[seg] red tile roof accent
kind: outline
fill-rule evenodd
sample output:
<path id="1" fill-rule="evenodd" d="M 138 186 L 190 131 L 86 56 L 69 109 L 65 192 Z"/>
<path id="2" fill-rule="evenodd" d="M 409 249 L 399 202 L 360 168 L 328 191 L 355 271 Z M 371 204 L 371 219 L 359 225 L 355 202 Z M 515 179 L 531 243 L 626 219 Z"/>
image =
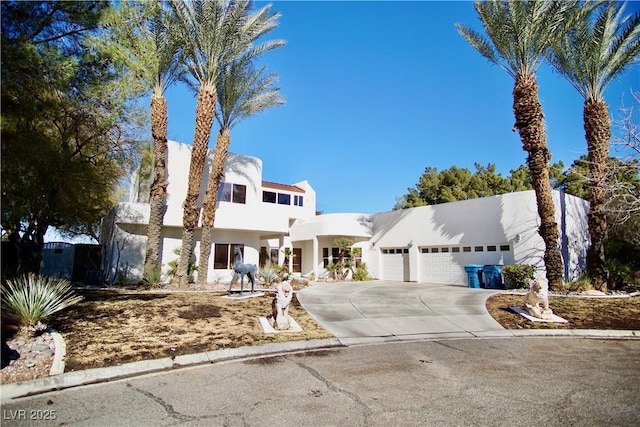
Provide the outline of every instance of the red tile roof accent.
<path id="1" fill-rule="evenodd" d="M 302 188 L 292 185 L 281 184 L 267 181 L 262 181 L 262 187 L 264 187 L 268 188 L 288 191 L 292 192 L 305 193 L 305 192 Z"/>

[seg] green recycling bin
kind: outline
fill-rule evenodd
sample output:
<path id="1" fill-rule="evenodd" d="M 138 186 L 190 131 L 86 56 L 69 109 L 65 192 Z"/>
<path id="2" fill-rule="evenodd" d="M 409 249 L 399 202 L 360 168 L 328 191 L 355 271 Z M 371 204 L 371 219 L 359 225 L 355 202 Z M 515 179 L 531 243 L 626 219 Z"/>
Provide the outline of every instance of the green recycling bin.
<path id="1" fill-rule="evenodd" d="M 485 277 L 485 287 L 489 289 L 503 289 L 502 266 L 500 265 L 484 265 L 483 270 Z"/>

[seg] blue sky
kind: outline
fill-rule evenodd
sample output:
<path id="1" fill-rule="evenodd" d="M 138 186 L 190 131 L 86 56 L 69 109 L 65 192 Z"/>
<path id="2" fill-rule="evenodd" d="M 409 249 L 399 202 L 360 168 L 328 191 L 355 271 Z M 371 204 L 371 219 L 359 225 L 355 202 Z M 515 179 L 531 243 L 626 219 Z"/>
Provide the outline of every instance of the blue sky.
<path id="1" fill-rule="evenodd" d="M 307 179 L 317 192 L 317 208 L 325 213 L 342 212 L 376 213 L 392 209 L 397 199 L 413 187 L 427 166 L 444 170 L 454 165 L 474 170 L 474 163 L 494 163 L 503 175 L 523 164 L 526 156 L 517 133 L 511 130 L 514 123 L 512 104 L 513 78 L 483 58 L 460 37 L 454 25 L 458 23 L 481 28 L 471 2 L 404 1 L 388 2 L 341 2 L 275 1 L 272 8 L 281 13 L 280 26 L 267 37 L 285 39 L 288 45 L 264 55 L 261 62 L 280 76 L 280 90 L 287 103 L 241 122 L 232 131 L 231 151 L 261 158 L 263 162 L 263 180 L 290 184 Z M 537 75 L 553 163 L 562 160 L 567 166 L 586 151 L 582 121 L 583 98 L 561 77 L 543 66 Z M 171 87 L 166 94 L 169 111 L 169 138 L 189 144 L 193 142 L 196 98 L 185 86 Z M 613 113 L 622 102 L 631 105 L 631 91 L 640 90 L 640 70 L 638 66 L 610 84 L 605 96 Z M 640 3 L 629 3 L 627 11 L 640 9 Z M 217 128 L 214 124 L 210 146 L 214 145 Z"/>

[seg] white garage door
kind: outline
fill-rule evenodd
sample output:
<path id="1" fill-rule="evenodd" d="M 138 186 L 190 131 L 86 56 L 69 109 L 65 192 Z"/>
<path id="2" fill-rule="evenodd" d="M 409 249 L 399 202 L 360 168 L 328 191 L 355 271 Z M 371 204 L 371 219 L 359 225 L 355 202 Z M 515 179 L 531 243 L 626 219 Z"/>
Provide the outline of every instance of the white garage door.
<path id="1" fill-rule="evenodd" d="M 452 284 L 462 284 L 466 283 L 466 273 L 464 269 L 464 263 L 460 262 L 463 254 L 458 251 L 454 253 L 448 248 L 432 247 L 434 248 L 422 248 L 420 254 L 421 282 Z"/>
<path id="2" fill-rule="evenodd" d="M 455 246 L 437 246 L 421 248 L 419 260 L 420 264 L 420 281 L 430 283 L 459 284 L 467 284 L 467 274 L 463 266 L 469 264 L 492 265 L 496 264 L 504 265 L 513 263 L 513 256 L 511 245 L 505 243 L 501 244 L 491 244 Z"/>
<path id="3" fill-rule="evenodd" d="M 384 248 L 382 251 L 382 271 L 381 278 L 386 280 L 409 281 L 409 252 L 408 248 Z"/>

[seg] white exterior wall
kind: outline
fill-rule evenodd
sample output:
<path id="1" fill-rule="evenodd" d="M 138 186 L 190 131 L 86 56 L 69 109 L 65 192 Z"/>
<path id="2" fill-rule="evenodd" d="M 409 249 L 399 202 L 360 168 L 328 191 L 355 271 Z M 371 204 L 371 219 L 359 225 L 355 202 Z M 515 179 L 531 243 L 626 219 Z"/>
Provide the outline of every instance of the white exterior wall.
<path id="1" fill-rule="evenodd" d="M 246 185 L 246 203 L 219 202 L 216 212 L 213 243 L 245 244 L 245 263 L 259 264 L 260 246 L 278 249 L 279 265 L 283 262 L 285 247 L 302 249 L 302 276 L 313 274 L 318 278 L 327 276 L 323 266 L 322 248 L 331 248 L 336 238 L 345 237 L 354 240 L 354 247 L 362 247 L 362 261 L 366 263 L 373 278 L 388 279 L 391 272 L 384 272 L 384 259 L 395 277 L 407 281 L 437 280 L 440 264 L 449 274 L 447 283 L 461 283 L 464 279 L 460 271 L 466 262 L 481 264 L 530 264 L 535 266 L 537 277 L 544 277 L 544 244 L 538 233 L 539 222 L 534 191 L 528 191 L 443 204 L 374 214 L 348 213 L 316 215 L 316 193 L 306 180 L 294 184 L 302 193 L 290 186 L 262 184 L 262 162 L 257 158 L 229 153 L 222 182 Z M 141 277 L 146 245 L 146 226 L 149 214 L 148 203 L 120 203 L 110 217 L 105 218 L 105 238 L 106 268 L 115 276 L 115 261 L 120 247 L 120 265 L 130 265 L 132 278 Z M 167 160 L 169 186 L 161 247 L 163 271 L 169 270 L 167 264 L 177 258 L 174 250 L 181 247 L 182 229 L 182 206 L 186 193 L 191 146 L 170 141 Z M 588 203 L 584 200 L 557 192 L 553 193 L 565 267 L 565 277 L 570 280 L 580 277 L 584 266 L 589 239 L 587 228 Z M 262 202 L 262 190 L 281 193 L 304 196 L 303 207 Z M 449 252 L 454 246 L 508 246 L 508 250 L 466 254 Z M 212 249 L 208 270 L 211 280 L 231 280 L 231 270 L 213 270 L 214 253 Z M 201 206 L 206 187 L 211 158 L 207 161 L 199 202 Z M 195 235 L 194 261 L 198 264 L 200 232 L 197 228 Z M 431 256 L 432 248 L 438 248 L 442 254 Z"/>
<path id="2" fill-rule="evenodd" d="M 246 185 L 246 203 L 218 202 L 214 226 L 213 243 L 233 243 L 245 245 L 244 263 L 258 264 L 261 241 L 274 242 L 273 238 L 266 240 L 264 236 L 277 235 L 278 248 L 293 247 L 288 237 L 290 226 L 296 219 L 315 216 L 316 202 L 315 192 L 307 180 L 290 185 L 300 188 L 303 192 L 265 187 L 264 190 L 290 194 L 295 195 L 303 195 L 303 206 L 274 204 L 262 202 L 262 161 L 254 157 L 229 153 L 225 166 L 223 182 Z M 115 243 L 126 240 L 127 244 L 120 252 L 120 266 L 131 265 L 129 277 L 133 281 L 141 279 L 146 247 L 146 227 L 149 217 L 149 203 L 119 203 L 111 217 L 105 219 L 114 223 L 105 239 L 109 241 L 110 255 L 105 258 L 106 264 L 104 268 L 108 269 L 115 275 L 117 256 Z M 166 274 L 169 269 L 168 263 L 179 257 L 173 252 L 181 247 L 183 216 L 182 205 L 186 196 L 191 152 L 191 146 L 169 140 L 168 145 L 167 168 L 168 172 L 167 203 L 162 234 L 161 249 L 162 271 Z M 213 270 L 214 254 L 212 249 L 208 269 L 208 277 L 213 281 L 217 278 L 223 281 L 231 280 L 232 270 Z M 210 152 L 206 163 L 198 204 L 201 209 L 208 180 L 212 157 Z M 201 230 L 197 228 L 195 234 L 194 262 L 201 268 L 199 262 Z M 134 179 L 129 200 L 136 200 L 138 187 Z"/>
<path id="3" fill-rule="evenodd" d="M 513 260 L 505 260 L 501 263 L 530 264 L 536 266 L 536 277 L 544 277 L 545 271 L 543 260 L 544 244 L 538 233 L 539 222 L 534 191 L 516 193 L 388 212 L 372 215 L 374 231 L 369 252 L 369 269 L 373 277 L 383 278 L 381 248 L 408 248 L 410 264 L 409 281 L 419 281 L 419 248 L 426 246 L 469 246 L 508 243 L 512 246 Z M 586 224 L 587 202 L 572 196 L 564 195 L 566 210 L 566 238 L 569 243 L 567 276 L 571 279 L 577 277 L 580 272 L 579 265 L 584 262 L 588 240 Z M 562 222 L 560 205 L 561 193 L 554 191 L 554 201 L 556 205 L 556 219 L 560 229 Z M 485 257 L 478 263 L 489 263 Z M 491 256 L 483 252 L 482 257 Z"/>
<path id="4" fill-rule="evenodd" d="M 304 206 L 299 206 L 262 203 L 262 161 L 254 157 L 229 153 L 224 171 L 223 182 L 246 185 L 246 204 L 239 204 L 227 202 L 220 202 L 216 210 L 214 228 L 254 230 L 258 231 L 288 233 L 291 219 L 303 218 L 315 216 L 316 199 L 315 192 L 306 180 L 294 185 L 303 189 L 306 193 L 290 193 L 304 195 Z M 165 226 L 173 226 L 182 227 L 183 221 L 183 213 L 182 204 L 186 196 L 188 185 L 188 176 L 191 153 L 191 146 L 169 140 L 168 147 L 169 154 L 167 164 L 169 185 L 167 189 L 167 209 L 164 219 Z M 212 158 L 210 154 L 205 165 L 205 170 L 198 203 L 201 208 L 209 176 Z M 284 190 L 275 190 L 265 188 L 270 191 L 287 192 Z"/>

